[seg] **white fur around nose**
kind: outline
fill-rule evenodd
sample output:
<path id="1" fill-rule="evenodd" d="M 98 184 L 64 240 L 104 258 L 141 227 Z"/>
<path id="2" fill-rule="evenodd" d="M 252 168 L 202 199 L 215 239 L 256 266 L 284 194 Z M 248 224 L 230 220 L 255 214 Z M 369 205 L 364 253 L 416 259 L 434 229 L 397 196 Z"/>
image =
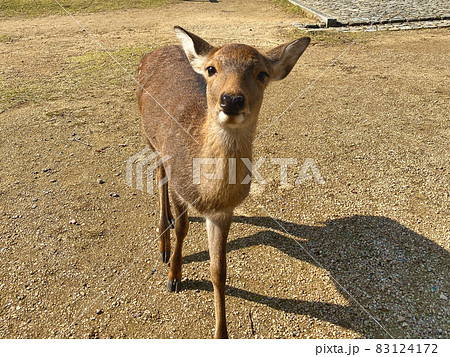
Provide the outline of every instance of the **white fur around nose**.
<path id="1" fill-rule="evenodd" d="M 222 111 L 220 111 L 218 116 L 220 124 L 225 124 L 230 121 L 231 117 Z M 240 114 L 234 115 L 233 118 L 233 124 L 239 124 L 243 122 L 244 120 L 244 116 L 241 112 Z"/>

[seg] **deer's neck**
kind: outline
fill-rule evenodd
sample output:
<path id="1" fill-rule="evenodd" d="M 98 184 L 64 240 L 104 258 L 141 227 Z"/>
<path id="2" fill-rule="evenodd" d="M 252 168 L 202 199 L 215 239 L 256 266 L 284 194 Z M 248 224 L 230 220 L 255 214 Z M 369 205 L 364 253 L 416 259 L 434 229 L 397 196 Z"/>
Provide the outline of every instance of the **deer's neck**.
<path id="1" fill-rule="evenodd" d="M 251 160 L 252 156 L 252 143 L 254 139 L 256 128 L 256 123 L 252 123 L 245 127 L 241 128 L 231 128 L 222 126 L 215 120 L 211 119 L 207 119 L 203 128 L 203 138 L 202 157 L 220 158 L 247 158 Z"/>
<path id="2" fill-rule="evenodd" d="M 199 186 L 199 190 L 201 199 L 196 207 L 199 211 L 208 212 L 218 211 L 235 207 L 241 203 L 249 193 L 250 183 L 246 181 L 247 176 L 252 175 L 245 159 L 252 160 L 252 142 L 254 138 L 255 130 L 255 125 L 236 129 L 222 126 L 215 121 L 207 120 L 203 128 L 203 143 L 200 157 L 218 159 L 210 164 L 203 165 L 202 168 L 201 182 Z M 209 175 L 214 174 L 214 179 L 207 178 L 205 174 Z"/>

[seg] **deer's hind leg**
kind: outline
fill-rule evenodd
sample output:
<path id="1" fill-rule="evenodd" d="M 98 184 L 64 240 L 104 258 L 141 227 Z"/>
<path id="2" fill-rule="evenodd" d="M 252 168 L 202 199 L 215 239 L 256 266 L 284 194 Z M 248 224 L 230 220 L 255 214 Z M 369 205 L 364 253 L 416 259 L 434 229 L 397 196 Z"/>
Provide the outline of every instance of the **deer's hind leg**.
<path id="1" fill-rule="evenodd" d="M 168 182 L 163 183 L 163 179 L 167 176 L 163 165 L 159 165 L 157 171 L 157 175 L 159 192 L 160 208 L 160 216 L 159 231 L 160 235 L 159 246 L 159 250 L 163 262 L 168 264 L 170 257 L 171 253 L 170 234 L 170 229 L 168 228 L 173 228 L 173 224 L 174 220 L 170 210 L 170 204 L 168 190 Z"/>
<path id="2" fill-rule="evenodd" d="M 176 236 L 175 247 L 170 262 L 170 266 L 168 278 L 168 290 L 171 292 L 179 292 L 181 283 L 182 271 L 182 249 L 183 241 L 189 229 L 188 212 L 187 214 L 188 205 L 181 200 L 176 193 L 172 191 L 172 200 L 175 212 L 175 232 Z"/>

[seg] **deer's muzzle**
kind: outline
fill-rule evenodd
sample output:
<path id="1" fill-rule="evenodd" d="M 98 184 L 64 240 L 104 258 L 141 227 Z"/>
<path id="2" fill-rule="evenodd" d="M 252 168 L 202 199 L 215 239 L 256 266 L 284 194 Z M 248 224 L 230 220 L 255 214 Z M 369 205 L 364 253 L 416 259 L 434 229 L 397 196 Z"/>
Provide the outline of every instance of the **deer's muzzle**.
<path id="1" fill-rule="evenodd" d="M 221 95 L 220 100 L 220 106 L 223 112 L 228 115 L 236 115 L 240 113 L 243 109 L 244 107 L 244 102 L 245 100 L 243 95 L 230 95 L 226 93 L 225 93 Z"/>

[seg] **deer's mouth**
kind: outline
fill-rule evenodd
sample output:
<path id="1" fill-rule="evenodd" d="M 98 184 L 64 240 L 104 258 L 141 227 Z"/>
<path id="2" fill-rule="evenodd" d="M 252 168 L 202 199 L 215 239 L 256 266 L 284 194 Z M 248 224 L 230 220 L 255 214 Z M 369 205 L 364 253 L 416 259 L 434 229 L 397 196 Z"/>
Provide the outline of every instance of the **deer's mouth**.
<path id="1" fill-rule="evenodd" d="M 244 113 L 227 113 L 221 110 L 218 115 L 218 119 L 221 124 L 226 125 L 238 125 L 244 122 L 245 121 L 245 117 Z"/>

